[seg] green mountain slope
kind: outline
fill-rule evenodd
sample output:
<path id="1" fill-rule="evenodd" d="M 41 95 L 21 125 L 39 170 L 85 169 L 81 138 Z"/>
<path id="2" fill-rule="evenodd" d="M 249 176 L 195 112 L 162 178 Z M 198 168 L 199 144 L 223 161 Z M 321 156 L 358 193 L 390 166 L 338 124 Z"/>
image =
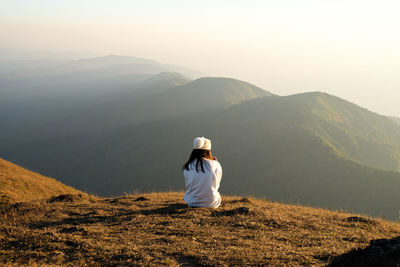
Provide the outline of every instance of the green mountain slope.
<path id="1" fill-rule="evenodd" d="M 263 96 L 272 96 L 273 94 L 255 86 L 245 82 L 229 78 L 211 77 L 204 77 L 183 85 L 182 85 L 152 96 L 146 103 L 142 103 L 133 114 L 139 114 L 141 121 L 160 120 L 158 119 L 170 118 L 187 114 L 200 112 L 210 110 L 215 110 Z"/>
<path id="2" fill-rule="evenodd" d="M 302 126 L 312 134 L 319 137 L 323 142 L 331 147 L 341 156 L 368 165 L 380 168 L 394 170 L 400 170 L 400 127 L 389 118 L 369 111 L 337 97 L 331 95 L 320 93 L 314 93 L 295 96 L 296 100 L 303 101 L 309 107 L 305 115 L 308 119 Z"/>
<path id="3" fill-rule="evenodd" d="M 190 82 L 191 80 L 187 78 L 181 74 L 176 72 L 162 72 L 152 76 L 136 85 L 136 91 L 142 95 L 150 95 L 163 92 L 168 89 L 185 84 Z"/>

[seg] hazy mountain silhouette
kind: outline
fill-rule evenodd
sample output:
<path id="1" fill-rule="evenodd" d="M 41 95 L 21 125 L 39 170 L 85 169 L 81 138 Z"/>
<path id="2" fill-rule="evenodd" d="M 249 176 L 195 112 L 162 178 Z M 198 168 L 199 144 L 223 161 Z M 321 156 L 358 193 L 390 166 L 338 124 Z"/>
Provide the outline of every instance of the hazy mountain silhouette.
<path id="1" fill-rule="evenodd" d="M 0 79 L 0 92 L 2 96 L 0 100 L 0 112 L 7 112 L 7 118 L 4 118 L 5 122 L 0 128 L 3 132 L 19 125 L 27 123 L 33 126 L 46 119 L 51 120 L 61 116 L 61 112 L 68 114 L 73 113 L 82 107 L 86 108 L 93 102 L 97 103 L 103 101 L 99 97 L 109 96 L 110 93 L 123 88 L 132 88 L 138 83 L 157 73 L 174 70 L 173 66 L 166 65 L 149 60 L 122 56 L 109 56 L 105 57 L 77 60 L 46 69 L 38 69 L 28 72 L 20 72 L 4 75 Z M 188 72 L 193 75 L 192 71 Z"/>
<path id="2" fill-rule="evenodd" d="M 140 95 L 149 95 L 162 92 L 167 89 L 185 84 L 192 81 L 181 74 L 176 72 L 162 72 L 152 76 L 136 85 L 136 91 L 140 91 Z"/>
<path id="3" fill-rule="evenodd" d="M 6 75 L 11 73 L 18 72 L 31 71 L 39 69 L 49 68 L 66 63 L 70 60 L 56 59 L 35 59 L 33 60 L 22 60 L 0 61 L 0 74 Z"/>
<path id="4" fill-rule="evenodd" d="M 71 74 L 76 74 L 80 72 L 85 72 L 94 71 L 102 73 L 104 75 L 119 75 L 136 73 L 147 74 L 154 74 L 165 71 L 179 72 L 189 77 L 196 78 L 204 76 L 204 74 L 192 69 L 173 65 L 169 65 L 146 59 L 127 56 L 110 55 L 102 57 L 89 58 L 74 60 L 61 64 L 49 67 L 49 68 L 36 69 L 28 71 L 13 72 L 6 76 L 9 78 L 33 78 Z"/>
<path id="5" fill-rule="evenodd" d="M 0 137 L 13 135 L 19 132 L 26 131 L 33 127 L 77 113 L 80 109 L 87 109 L 95 104 L 103 102 L 114 92 L 120 90 L 132 89 L 137 84 L 152 76 L 161 72 L 173 72 L 178 70 L 186 77 L 198 77 L 204 74 L 188 68 L 164 64 L 145 59 L 123 56 L 107 56 L 103 57 L 73 60 L 46 68 L 40 68 L 36 67 L 29 71 L 20 71 L 0 75 L 0 118 L 2 122 L 0 126 Z M 42 64 L 38 61 L 25 61 L 27 66 L 24 66 L 24 62 L 20 61 L 20 69 L 30 68 L 35 64 Z"/>
<path id="6" fill-rule="evenodd" d="M 395 122 L 400 124 L 400 118 L 396 117 L 391 117 Z"/>
<path id="7" fill-rule="evenodd" d="M 60 60 L 58 59 L 67 60 L 72 60 L 87 57 L 96 57 L 97 55 L 91 52 L 85 51 L 62 51 L 40 50 L 25 50 L 13 49 L 5 47 L 0 47 L 0 62 L 28 60 L 41 60 L 46 59 L 55 60 L 53 59 Z"/>
<path id="8" fill-rule="evenodd" d="M 102 75 L 97 72 L 90 71 L 52 77 L 14 79 L 4 78 L 0 80 L 0 112 L 2 123 L 0 126 L 0 137 L 9 134 L 13 134 L 19 131 L 23 131 L 35 126 L 58 119 L 77 112 L 82 109 L 86 109 L 92 105 L 102 101 L 111 93 L 119 90 L 133 87 L 138 83 L 149 77 L 149 75 L 140 74 L 118 75 Z"/>

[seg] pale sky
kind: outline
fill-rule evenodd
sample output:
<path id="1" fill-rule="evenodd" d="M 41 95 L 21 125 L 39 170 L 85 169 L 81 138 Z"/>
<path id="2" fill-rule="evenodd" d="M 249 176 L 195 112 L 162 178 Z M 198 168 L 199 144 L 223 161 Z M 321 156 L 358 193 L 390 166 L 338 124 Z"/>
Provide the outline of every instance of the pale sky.
<path id="1" fill-rule="evenodd" d="M 310 91 L 324 91 L 346 99 L 381 114 L 400 116 L 400 1 L 316 0 L 276 0 L 272 1 L 208 0 L 180 0 L 166 1 L 146 0 L 140 1 L 126 0 L 0 0 L 0 47 L 29 50 L 83 50 L 101 55 L 113 54 L 128 55 L 152 59 L 165 63 L 192 67 L 211 76 L 225 76 L 244 80 L 281 95 Z"/>

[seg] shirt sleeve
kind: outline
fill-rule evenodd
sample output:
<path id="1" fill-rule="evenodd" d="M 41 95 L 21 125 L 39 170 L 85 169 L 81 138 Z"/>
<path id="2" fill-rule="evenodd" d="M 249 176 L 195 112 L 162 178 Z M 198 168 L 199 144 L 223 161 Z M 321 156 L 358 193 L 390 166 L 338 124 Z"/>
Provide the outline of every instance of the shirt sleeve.
<path id="1" fill-rule="evenodd" d="M 219 184 L 222 178 L 222 168 L 219 162 L 217 162 L 217 166 L 215 171 L 216 179 L 216 185 L 220 185 Z"/>

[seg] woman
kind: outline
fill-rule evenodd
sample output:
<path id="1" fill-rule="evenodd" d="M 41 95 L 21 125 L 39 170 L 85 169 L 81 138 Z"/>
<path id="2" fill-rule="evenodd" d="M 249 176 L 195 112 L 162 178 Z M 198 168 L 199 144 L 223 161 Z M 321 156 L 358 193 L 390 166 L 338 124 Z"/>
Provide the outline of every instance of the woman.
<path id="1" fill-rule="evenodd" d="M 185 179 L 185 184 L 186 190 L 184 198 L 185 202 L 191 207 L 208 207 L 217 208 L 221 202 L 221 197 L 218 191 L 222 175 L 222 167 L 216 159 L 211 153 L 211 141 L 203 137 L 198 137 L 194 139 L 192 151 L 188 161 L 183 165 L 183 172 Z"/>

